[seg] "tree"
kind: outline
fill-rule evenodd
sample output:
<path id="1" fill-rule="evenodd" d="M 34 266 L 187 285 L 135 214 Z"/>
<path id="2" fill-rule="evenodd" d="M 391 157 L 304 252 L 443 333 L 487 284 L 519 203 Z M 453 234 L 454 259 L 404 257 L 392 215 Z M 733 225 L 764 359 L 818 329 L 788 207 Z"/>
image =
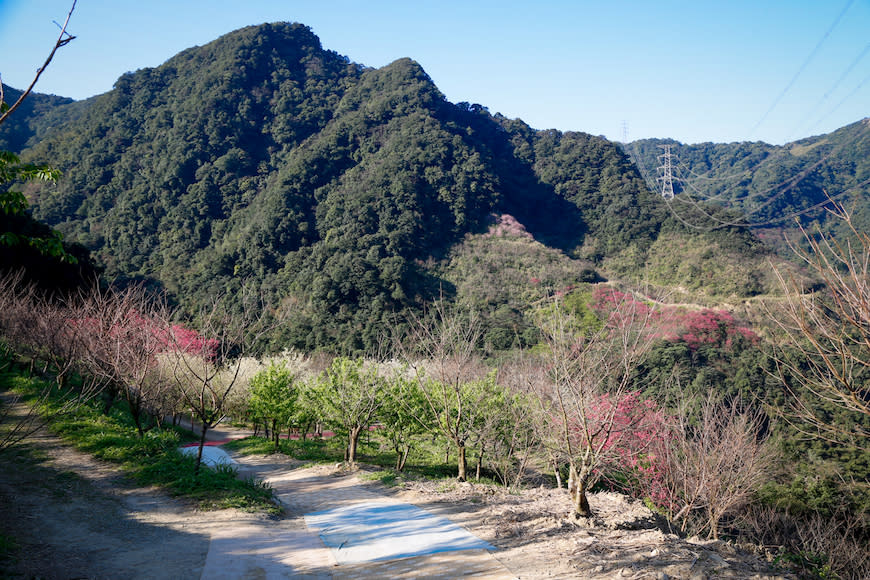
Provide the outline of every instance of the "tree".
<path id="1" fill-rule="evenodd" d="M 21 105 L 24 100 L 32 91 L 41 76 L 53 59 L 57 51 L 76 38 L 67 32 L 68 25 L 76 6 L 77 0 L 73 0 L 71 7 L 64 23 L 60 28 L 60 31 L 56 42 L 42 66 L 38 68 L 36 74 L 27 88 L 11 106 L 5 103 L 3 96 L 2 82 L 0 84 L 0 125 Z"/>
<path id="2" fill-rule="evenodd" d="M 162 355 L 162 362 L 174 385 L 176 394 L 200 423 L 201 431 L 194 473 L 198 474 L 208 430 L 212 428 L 225 418 L 230 394 L 239 377 L 244 354 L 266 329 L 262 322 L 264 311 L 261 303 L 249 291 L 244 291 L 232 305 L 229 296 L 224 295 L 214 299 L 210 305 L 201 309 L 196 319 L 196 332 L 181 326 L 170 315 L 162 321 L 169 345 Z"/>
<path id="3" fill-rule="evenodd" d="M 807 249 L 792 243 L 792 251 L 824 284 L 823 290 L 807 293 L 795 279 L 778 270 L 776 272 L 785 294 L 782 312 L 772 312 L 772 318 L 783 333 L 791 354 L 784 347 L 777 358 L 779 373 L 788 395 L 790 410 L 787 420 L 804 434 L 865 451 L 870 450 L 870 314 L 870 236 L 853 223 L 851 214 L 840 204 L 832 201 L 831 217 L 840 221 L 847 235 L 838 240 L 831 234 L 813 233 L 801 228 Z"/>
<path id="4" fill-rule="evenodd" d="M 608 463 L 620 458 L 619 450 L 636 434 L 636 428 L 644 419 L 643 412 L 624 414 L 625 400 L 636 388 L 631 381 L 634 373 L 651 345 L 650 308 L 628 295 L 613 291 L 608 295 L 609 310 L 603 312 L 604 320 L 598 329 L 577 323 L 558 301 L 541 314 L 541 329 L 549 350 L 548 368 L 551 382 L 548 389 L 537 393 L 541 407 L 550 413 L 550 430 L 548 440 L 569 465 L 569 490 L 577 517 L 588 517 L 592 515 L 586 494 L 598 470 Z"/>
<path id="5" fill-rule="evenodd" d="M 75 263 L 76 259 L 63 248 L 61 233 L 56 231 L 44 236 L 33 236 L 13 231 L 7 223 L 0 227 L 0 245 L 13 246 L 24 244 L 33 247 L 43 254 L 59 258 L 63 261 Z M 0 185 L 34 180 L 55 181 L 59 176 L 59 172 L 45 165 L 21 164 L 19 158 L 12 152 L 0 151 Z M 55 44 L 44 63 L 38 70 L 28 87 L 10 107 L 5 101 L 2 82 L 0 82 L 0 124 L 6 121 L 32 91 L 41 75 L 49 65 L 57 51 L 74 39 L 66 30 L 76 4 L 74 0 Z M 23 194 L 18 191 L 8 190 L 0 192 L 0 210 L 4 222 L 10 222 L 14 218 L 24 216 L 28 204 Z"/>
<path id="6" fill-rule="evenodd" d="M 47 234 L 41 233 L 34 235 L 32 219 L 25 215 L 27 200 L 21 192 L 8 189 L 0 192 L 0 246 L 12 247 L 23 244 L 35 249 L 39 254 L 55 257 L 68 263 L 76 263 L 76 258 L 67 252 L 63 245 L 60 233 L 52 230 Z M 53 316 L 49 319 L 48 315 L 58 312 L 43 299 L 37 300 L 32 286 L 25 288 L 21 287 L 22 275 L 0 272 L 0 310 L 2 314 L 2 338 L 10 340 L 10 332 L 19 332 L 30 325 L 32 329 L 42 325 L 43 331 L 48 323 L 55 323 L 59 320 Z M 0 451 L 20 441 L 43 424 L 36 410 L 39 402 L 29 407 L 22 415 L 9 420 L 18 398 L 0 403 L 0 422 L 4 425 L 0 438 Z M 6 151 L 0 151 L 0 186 L 20 182 L 36 180 L 56 180 L 59 173 L 44 165 L 22 164 L 16 154 Z M 11 106 L 5 100 L 3 84 L 0 77 L 0 126 L 6 121 L 30 93 L 58 50 L 75 38 L 65 31 L 76 5 L 74 0 L 53 48 L 28 87 Z M 62 345 L 65 352 L 73 340 L 65 341 L 60 337 L 70 334 L 59 328 L 55 328 L 58 332 L 49 348 L 49 352 L 55 354 L 59 352 L 53 348 Z M 30 312 L 26 315 L 24 308 L 29 304 L 32 309 L 38 306 L 43 309 L 41 313 Z M 64 370 L 58 369 L 57 380 L 59 385 L 63 383 Z M 71 407 L 69 403 L 62 406 L 58 413 L 64 412 Z M 47 388 L 40 396 L 41 401 L 50 394 Z M 6 310 L 6 306 L 14 307 L 11 312 Z M 79 400 L 88 393 L 83 391 Z M 9 316 L 16 312 L 18 317 Z"/>
<path id="7" fill-rule="evenodd" d="M 144 422 L 150 418 L 158 422 L 167 409 L 163 408 L 164 397 L 169 385 L 169 379 L 159 361 L 159 356 L 166 351 L 169 341 L 161 325 L 168 316 L 168 307 L 164 301 L 149 295 L 142 286 L 132 286 L 125 289 L 110 287 L 104 290 L 97 287 L 86 296 L 81 307 L 71 322 L 85 338 L 82 353 L 86 371 L 103 385 L 107 393 L 105 413 L 119 396 L 126 401 L 140 437 L 151 427 Z"/>
<path id="8" fill-rule="evenodd" d="M 69 305 L 49 299 L 31 283 L 25 283 L 22 271 L 12 274 L 0 272 L 0 373 L 10 372 L 19 356 L 27 357 L 30 362 L 30 374 L 32 378 L 37 362 L 43 362 L 42 375 L 54 375 L 53 384 L 65 398 L 65 403 L 53 407 L 52 416 L 58 416 L 94 395 L 93 385 L 88 383 L 79 388 L 70 388 L 65 378 L 75 368 L 79 366 L 83 343 L 81 334 L 71 321 Z M 53 388 L 49 382 L 29 405 L 19 405 L 20 396 L 4 392 L 0 398 L 0 452 L 16 444 L 44 425 L 49 418 L 40 414 Z"/>
<path id="9" fill-rule="evenodd" d="M 467 449 L 483 419 L 489 401 L 499 389 L 494 376 L 481 362 L 476 353 L 476 346 L 482 334 L 477 314 L 457 311 L 450 312 L 442 299 L 431 306 L 428 316 L 413 319 L 409 333 L 400 346 L 405 361 L 413 370 L 427 409 L 438 429 L 455 448 L 457 455 L 457 479 L 467 481 Z"/>
<path id="10" fill-rule="evenodd" d="M 769 441 L 765 427 L 766 417 L 757 410 L 741 409 L 738 401 L 726 404 L 715 399 L 711 392 L 701 401 L 699 412 L 695 415 L 690 410 L 698 402 L 686 400 L 668 422 L 669 436 L 653 440 L 651 448 L 655 471 L 648 480 L 651 495 L 668 509 L 672 519 L 681 522 L 681 529 L 685 532 L 690 525 L 699 533 L 707 532 L 709 538 L 718 539 L 720 522 L 725 516 L 737 513 L 747 505 L 753 496 L 770 477 L 777 453 Z"/>
<path id="11" fill-rule="evenodd" d="M 403 471 L 416 438 L 428 432 L 432 427 L 432 419 L 430 410 L 416 380 L 408 374 L 408 369 L 401 369 L 386 378 L 386 388 L 383 395 L 383 403 L 378 413 L 378 417 L 383 426 L 383 434 L 392 444 L 397 456 L 395 470 Z"/>
<path id="12" fill-rule="evenodd" d="M 294 413 L 297 394 L 295 387 L 296 377 L 284 363 L 279 364 L 274 362 L 264 370 L 258 373 L 251 379 L 250 388 L 249 410 L 255 417 L 271 422 L 271 431 L 276 450 L 278 449 L 280 428 L 290 423 Z"/>
<path id="13" fill-rule="evenodd" d="M 517 487 L 521 482 L 530 458 L 541 448 L 541 440 L 534 426 L 539 418 L 536 405 L 526 391 L 514 381 L 521 378 L 515 366 L 503 365 L 500 369 L 498 376 L 499 389 L 492 393 L 488 408 L 477 431 L 478 456 L 476 476 L 479 480 L 484 454 L 488 457 L 488 465 L 495 473 L 505 487 Z"/>
<path id="14" fill-rule="evenodd" d="M 363 359 L 351 359 L 339 356 L 320 376 L 316 387 L 317 400 L 323 410 L 325 420 L 347 436 L 348 440 L 345 457 L 350 464 L 355 464 L 359 438 L 363 431 L 371 426 L 382 403 L 386 381 L 380 376 L 376 365 L 367 365 Z"/>

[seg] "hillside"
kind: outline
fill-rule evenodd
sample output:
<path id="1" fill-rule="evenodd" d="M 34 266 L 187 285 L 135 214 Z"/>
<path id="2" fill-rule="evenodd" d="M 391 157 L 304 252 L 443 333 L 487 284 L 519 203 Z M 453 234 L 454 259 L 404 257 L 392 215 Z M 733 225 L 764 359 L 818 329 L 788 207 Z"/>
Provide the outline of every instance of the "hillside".
<path id="1" fill-rule="evenodd" d="M 780 230 L 790 230 L 798 223 L 806 225 L 816 222 L 826 228 L 828 213 L 821 207 L 830 197 L 855 208 L 855 218 L 860 224 L 870 225 L 868 198 L 870 194 L 870 119 L 864 119 L 828 134 L 807 138 L 780 146 L 757 142 L 720 144 L 710 143 L 686 145 L 666 140 L 644 140 L 628 144 L 625 149 L 651 176 L 660 164 L 661 145 L 671 144 L 674 157 L 677 196 L 673 205 L 677 213 L 690 212 L 693 203 L 708 202 L 736 212 L 736 218 L 728 221 L 746 224 L 760 232 L 776 245 Z"/>
<path id="2" fill-rule="evenodd" d="M 763 247 L 742 228 L 687 228 L 644 183 L 635 166 L 616 144 L 587 134 L 535 130 L 521 121 L 490 114 L 484 106 L 448 102 L 417 62 L 402 58 L 380 69 L 367 68 L 322 47 L 318 38 L 304 25 L 280 23 L 244 28 L 201 47 L 190 48 L 158 67 L 125 74 L 109 92 L 78 103 L 38 96 L 15 127 L 3 127 L 0 136 L 9 147 L 28 144 L 23 160 L 49 161 L 64 172 L 57 186 L 28 186 L 34 215 L 89 249 L 110 278 L 141 280 L 164 289 L 191 310 L 217 292 L 235 292 L 243 285 L 257 287 L 271 302 L 294 308 L 293 322 L 279 339 L 304 349 L 323 346 L 352 351 L 374 345 L 383 323 L 444 293 L 452 299 L 464 286 L 442 275 L 465 236 L 484 234 L 497 216 L 512 215 L 537 242 L 563 253 L 578 274 L 593 268 L 603 274 L 689 288 L 708 296 L 737 298 L 762 292 Z M 662 263 L 662 254 L 682 265 L 711 244 L 745 271 L 734 276 L 730 269 L 705 271 Z M 655 269 L 639 274 L 652 260 Z"/>

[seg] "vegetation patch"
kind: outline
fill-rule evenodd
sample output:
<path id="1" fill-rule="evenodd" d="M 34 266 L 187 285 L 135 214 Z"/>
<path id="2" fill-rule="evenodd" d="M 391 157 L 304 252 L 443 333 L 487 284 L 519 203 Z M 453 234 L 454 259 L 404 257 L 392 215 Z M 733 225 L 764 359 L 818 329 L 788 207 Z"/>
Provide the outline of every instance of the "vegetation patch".
<path id="1" fill-rule="evenodd" d="M 112 408 L 108 415 L 101 414 L 96 401 L 84 402 L 68 412 L 60 412 L 64 397 L 55 391 L 43 405 L 42 413 L 51 418 L 49 428 L 80 450 L 99 458 L 119 465 L 125 473 L 142 485 L 155 485 L 165 489 L 174 495 L 196 501 L 202 509 L 236 508 L 276 513 L 280 511 L 273 501 L 272 491 L 266 484 L 252 479 L 239 480 L 235 470 L 228 467 L 202 470 L 194 475 L 195 458 L 181 455 L 177 449 L 183 440 L 191 440 L 190 435 L 172 428 L 154 428 L 140 438 L 132 421 L 120 406 Z M 41 380 L 6 374 L 2 378 L 3 382 L 13 382 L 24 397 L 32 400 L 48 386 Z"/>

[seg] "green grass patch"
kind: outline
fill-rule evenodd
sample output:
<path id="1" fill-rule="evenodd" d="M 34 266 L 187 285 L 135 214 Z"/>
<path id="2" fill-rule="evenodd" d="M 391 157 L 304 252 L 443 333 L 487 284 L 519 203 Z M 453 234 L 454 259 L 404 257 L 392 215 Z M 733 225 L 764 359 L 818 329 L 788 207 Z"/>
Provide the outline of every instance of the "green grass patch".
<path id="1" fill-rule="evenodd" d="M 344 438 L 334 437 L 329 439 L 309 438 L 304 441 L 283 439 L 279 441 L 279 447 L 277 452 L 300 460 L 321 463 L 331 463 L 344 461 Z M 243 439 L 235 440 L 225 444 L 225 448 L 244 455 L 249 454 L 260 454 L 265 455 L 276 453 L 274 442 L 263 437 L 248 437 Z"/>
<path id="2" fill-rule="evenodd" d="M 51 419 L 49 426 L 53 431 L 79 449 L 96 457 L 119 465 L 125 473 L 140 484 L 160 486 L 176 496 L 188 498 L 196 501 L 201 509 L 236 508 L 277 513 L 281 511 L 273 501 L 273 494 L 268 485 L 252 479 L 239 480 L 235 469 L 227 466 L 214 469 L 202 466 L 198 474 L 194 476 L 195 458 L 181 454 L 177 449 L 183 441 L 191 439 L 190 434 L 170 426 L 149 430 L 144 437 L 139 437 L 133 422 L 122 406 L 115 408 L 107 415 L 102 415 L 98 401 L 85 402 L 66 412 L 60 412 L 64 399 L 63 394 L 54 392 L 42 406 L 41 412 Z M 0 381 L 13 386 L 24 398 L 33 400 L 47 385 L 42 381 L 19 376 L 3 376 Z"/>
<path id="3" fill-rule="evenodd" d="M 366 481 L 377 481 L 388 487 L 394 487 L 402 484 L 405 480 L 405 474 L 389 469 L 375 471 L 362 473 L 359 476 L 360 479 Z"/>

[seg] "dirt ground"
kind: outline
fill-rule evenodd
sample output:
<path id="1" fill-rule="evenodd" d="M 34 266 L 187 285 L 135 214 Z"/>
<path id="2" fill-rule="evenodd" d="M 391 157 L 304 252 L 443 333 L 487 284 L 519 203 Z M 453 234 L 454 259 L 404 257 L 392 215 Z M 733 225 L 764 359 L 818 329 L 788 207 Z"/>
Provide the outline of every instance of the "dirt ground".
<path id="1" fill-rule="evenodd" d="M 0 458 L 0 534 L 14 538 L 17 545 L 10 559 L 0 562 L 0 578 L 125 578 L 200 578 L 213 533 L 230 527 L 248 525 L 270 526 L 292 524 L 234 510 L 202 512 L 155 489 L 141 489 L 132 485 L 114 467 L 76 451 L 48 434 L 39 434 L 22 449 L 9 451 Z M 613 493 L 595 494 L 589 500 L 597 515 L 591 522 L 577 522 L 569 516 L 570 507 L 564 491 L 540 488 L 512 494 L 477 485 L 436 482 L 412 482 L 389 488 L 331 466 L 301 467 L 298 462 L 286 460 L 286 469 L 308 469 L 311 476 L 332 482 L 339 477 L 447 517 L 499 548 L 494 557 L 519 578 L 689 578 L 781 578 L 764 560 L 724 543 L 686 540 L 662 531 L 655 517 L 643 505 Z M 237 458 L 248 473 L 255 473 L 267 462 L 274 473 L 276 455 L 268 458 Z M 286 519 L 299 518 L 299 514 L 288 513 Z"/>
<path id="2" fill-rule="evenodd" d="M 755 555 L 738 550 L 729 544 L 692 538 L 687 540 L 663 531 L 664 523 L 641 503 L 620 494 L 607 492 L 591 494 L 589 500 L 595 517 L 588 521 L 573 519 L 567 491 L 544 488 L 525 490 L 518 494 L 470 484 L 456 484 L 451 490 L 439 491 L 438 484 L 414 482 L 395 492 L 399 498 L 450 518 L 498 548 L 495 557 L 520 578 L 580 578 L 599 579 L 624 578 L 665 580 L 669 578 L 698 580 L 720 578 L 762 579 L 787 578 L 792 576 L 775 570 L 769 563 Z"/>

